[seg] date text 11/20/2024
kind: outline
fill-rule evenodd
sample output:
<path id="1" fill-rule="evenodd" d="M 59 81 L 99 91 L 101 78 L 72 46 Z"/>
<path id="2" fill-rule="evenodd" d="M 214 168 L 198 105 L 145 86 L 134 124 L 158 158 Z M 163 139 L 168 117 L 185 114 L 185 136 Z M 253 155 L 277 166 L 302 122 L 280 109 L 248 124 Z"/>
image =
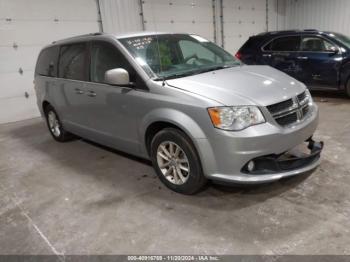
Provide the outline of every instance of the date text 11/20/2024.
<path id="1" fill-rule="evenodd" d="M 193 256 L 193 255 L 188 256 L 180 255 L 158 255 L 152 256 L 142 255 L 140 256 L 128 256 L 128 261 L 220 261 L 220 259 L 218 256 L 202 255 Z"/>

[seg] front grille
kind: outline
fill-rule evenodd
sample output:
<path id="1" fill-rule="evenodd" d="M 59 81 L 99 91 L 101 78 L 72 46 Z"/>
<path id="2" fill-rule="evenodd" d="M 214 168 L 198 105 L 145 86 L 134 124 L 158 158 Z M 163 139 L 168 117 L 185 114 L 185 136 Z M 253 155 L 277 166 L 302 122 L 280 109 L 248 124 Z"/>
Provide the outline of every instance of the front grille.
<path id="1" fill-rule="evenodd" d="M 302 93 L 297 96 L 299 101 L 303 101 L 306 97 L 306 92 L 304 92 Z"/>
<path id="2" fill-rule="evenodd" d="M 303 115 L 306 115 L 309 111 L 309 107 L 307 104 L 303 109 Z"/>
<path id="3" fill-rule="evenodd" d="M 281 111 L 292 106 L 293 105 L 293 101 L 294 100 L 290 99 L 288 100 L 271 105 L 267 107 L 269 111 L 273 114 Z"/>
<path id="4" fill-rule="evenodd" d="M 295 123 L 299 121 L 303 120 L 309 111 L 309 97 L 305 91 L 295 97 L 278 103 L 267 106 L 267 108 L 274 118 L 277 123 L 282 126 L 287 126 Z"/>
<path id="5" fill-rule="evenodd" d="M 282 126 L 284 126 L 288 125 L 292 123 L 294 123 L 298 120 L 297 115 L 297 113 L 292 113 L 275 119 L 278 124 Z"/>

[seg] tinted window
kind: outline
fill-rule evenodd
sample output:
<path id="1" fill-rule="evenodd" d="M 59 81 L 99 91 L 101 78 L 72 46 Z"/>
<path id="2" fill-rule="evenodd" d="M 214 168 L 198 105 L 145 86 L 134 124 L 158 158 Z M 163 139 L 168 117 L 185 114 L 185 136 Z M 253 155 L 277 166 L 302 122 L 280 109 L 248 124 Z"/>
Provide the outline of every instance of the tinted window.
<path id="1" fill-rule="evenodd" d="M 298 36 L 289 36 L 287 37 L 281 37 L 274 40 L 264 47 L 264 50 L 269 51 L 297 51 L 299 50 L 300 42 L 300 37 Z"/>
<path id="2" fill-rule="evenodd" d="M 59 77 L 76 80 L 86 80 L 86 44 L 74 44 L 70 45 L 62 46 L 60 50 L 59 69 Z"/>
<path id="3" fill-rule="evenodd" d="M 310 36 L 311 37 L 303 37 L 301 45 L 301 49 L 302 51 L 323 52 L 335 51 L 337 49 L 336 46 L 335 46 L 329 42 L 323 39 L 318 37 L 314 37 Z"/>
<path id="4" fill-rule="evenodd" d="M 258 36 L 253 36 L 255 37 L 250 37 L 244 44 L 240 49 L 240 52 L 249 51 L 256 49 L 257 43 L 259 43 L 259 41 L 261 41 Z"/>
<path id="5" fill-rule="evenodd" d="M 35 72 L 40 75 L 47 76 L 56 77 L 57 75 L 57 66 L 58 52 L 58 48 L 59 47 L 55 46 L 54 47 L 50 47 L 43 50 L 40 54 L 37 63 Z"/>
<path id="6" fill-rule="evenodd" d="M 130 76 L 130 81 L 134 81 L 135 74 L 134 71 L 122 53 L 114 46 L 110 44 L 101 42 L 93 42 L 91 49 L 91 61 L 90 74 L 90 78 L 92 82 L 96 82 L 105 83 L 105 72 L 111 69 L 122 68 L 128 71 Z"/>

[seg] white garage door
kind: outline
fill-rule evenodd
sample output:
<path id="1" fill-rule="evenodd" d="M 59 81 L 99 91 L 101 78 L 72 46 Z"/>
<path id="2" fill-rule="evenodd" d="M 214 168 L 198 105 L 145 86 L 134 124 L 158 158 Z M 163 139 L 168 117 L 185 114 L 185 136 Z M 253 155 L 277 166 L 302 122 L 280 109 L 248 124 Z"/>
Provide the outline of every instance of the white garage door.
<path id="1" fill-rule="evenodd" d="M 211 0 L 142 0 L 143 4 L 144 22 L 145 30 L 150 31 L 172 32 L 189 33 L 194 33 L 202 36 L 214 42 L 213 8 Z"/>
<path id="2" fill-rule="evenodd" d="M 95 0 L 30 0 L 0 0 L 0 123 L 11 122 L 38 116 L 39 112 L 36 106 L 36 101 L 33 86 L 33 77 L 36 59 L 41 48 L 55 40 L 75 35 L 99 31 L 99 27 L 97 7 Z"/>
<path id="3" fill-rule="evenodd" d="M 232 54 L 235 54 L 238 50 L 249 37 L 249 36 L 260 33 L 266 31 L 266 1 L 260 0 L 261 1 L 253 0 L 223 0 L 223 17 L 224 39 L 224 48 Z"/>

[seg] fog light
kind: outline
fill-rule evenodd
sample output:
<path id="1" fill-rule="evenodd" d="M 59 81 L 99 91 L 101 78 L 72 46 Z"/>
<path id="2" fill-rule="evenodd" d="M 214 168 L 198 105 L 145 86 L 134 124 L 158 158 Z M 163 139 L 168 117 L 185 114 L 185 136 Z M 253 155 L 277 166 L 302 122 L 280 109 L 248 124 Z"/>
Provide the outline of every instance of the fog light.
<path id="1" fill-rule="evenodd" d="M 254 161 L 250 161 L 247 166 L 248 171 L 251 172 L 254 170 L 255 166 L 255 165 Z"/>

